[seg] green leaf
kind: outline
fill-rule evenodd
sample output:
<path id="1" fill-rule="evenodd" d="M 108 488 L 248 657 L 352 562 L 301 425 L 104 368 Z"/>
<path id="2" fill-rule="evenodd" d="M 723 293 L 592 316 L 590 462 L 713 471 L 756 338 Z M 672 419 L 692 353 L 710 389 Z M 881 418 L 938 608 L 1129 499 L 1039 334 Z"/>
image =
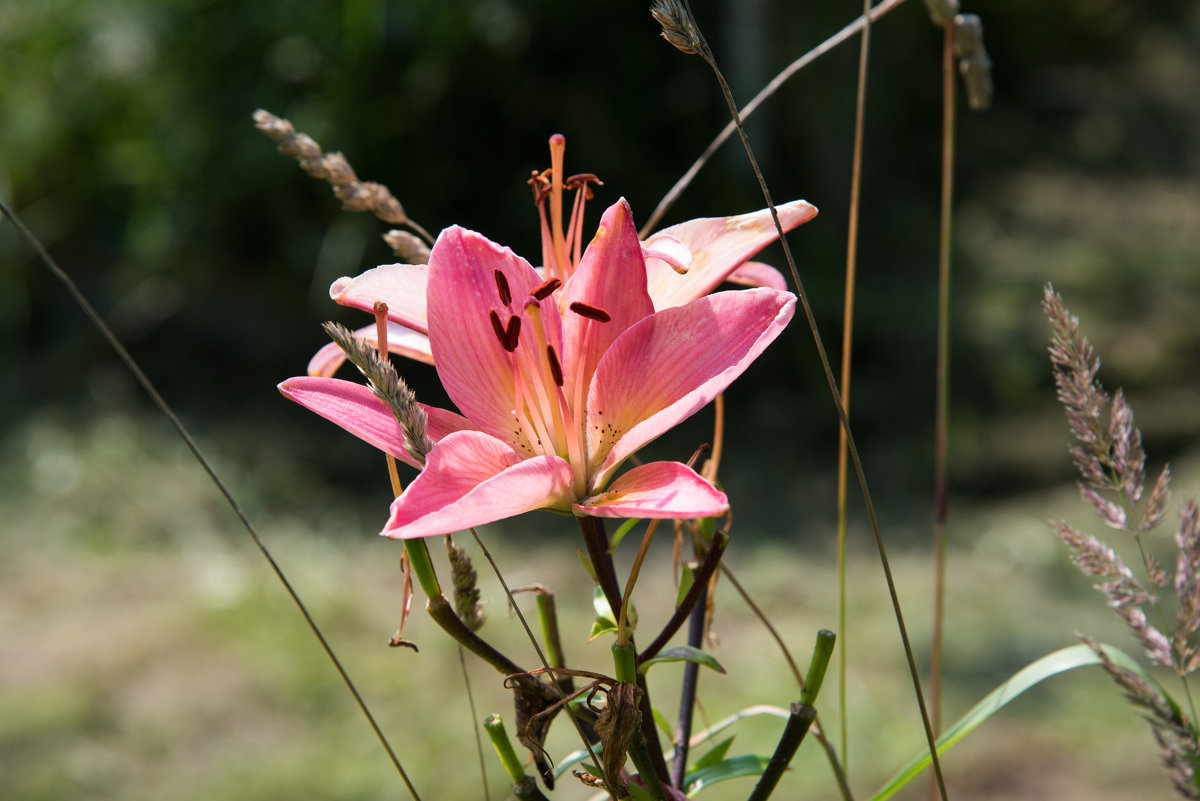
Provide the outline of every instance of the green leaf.
<path id="1" fill-rule="evenodd" d="M 760 755 L 741 755 L 689 773 L 684 780 L 684 785 L 688 798 L 695 797 L 699 792 L 715 783 L 744 776 L 761 775 L 769 762 L 769 757 Z"/>
<path id="2" fill-rule="evenodd" d="M 643 787 L 631 781 L 627 783 L 631 798 L 635 801 L 654 801 L 653 796 Z"/>
<path id="3" fill-rule="evenodd" d="M 1008 703 L 1045 679 L 1076 668 L 1099 664 L 1100 659 L 1089 646 L 1081 644 L 1056 651 L 1032 663 L 1016 673 L 977 704 L 941 736 L 937 742 L 937 753 L 941 755 Z M 882 801 L 892 796 L 931 763 L 930 754 L 926 751 L 910 761 L 888 782 L 871 797 L 870 801 Z M 1137 673 L 1155 685 L 1159 686 L 1133 658 L 1111 645 L 1102 644 L 1101 647 L 1114 663 Z"/>
<path id="4" fill-rule="evenodd" d="M 682 569 L 676 602 L 676 607 L 682 605 L 684 598 L 694 583 L 695 578 L 695 574 L 694 570 L 685 564 Z"/>
<path id="5" fill-rule="evenodd" d="M 697 648 L 689 646 L 677 646 L 663 651 L 658 655 L 642 663 L 639 667 L 639 672 L 645 672 L 652 664 L 669 662 L 690 661 L 710 668 L 725 675 L 725 670 L 713 656 Z"/>
<path id="6" fill-rule="evenodd" d="M 718 743 L 701 757 L 695 761 L 692 767 L 693 772 L 704 768 L 709 767 L 718 763 L 723 759 L 730 748 L 735 737 L 732 736 Z"/>
<path id="7" fill-rule="evenodd" d="M 596 616 L 588 640 L 589 642 L 608 632 L 616 632 L 618 627 L 616 618 L 601 588 L 597 585 L 593 590 L 593 606 Z"/>
<path id="8" fill-rule="evenodd" d="M 627 520 L 619 526 L 610 539 L 609 550 L 610 554 L 617 545 L 624 537 L 637 523 L 642 521 L 636 518 L 632 518 Z"/>
<path id="9" fill-rule="evenodd" d="M 657 708 L 652 706 L 651 709 L 654 720 L 660 729 L 674 746 L 674 732 L 666 718 Z"/>

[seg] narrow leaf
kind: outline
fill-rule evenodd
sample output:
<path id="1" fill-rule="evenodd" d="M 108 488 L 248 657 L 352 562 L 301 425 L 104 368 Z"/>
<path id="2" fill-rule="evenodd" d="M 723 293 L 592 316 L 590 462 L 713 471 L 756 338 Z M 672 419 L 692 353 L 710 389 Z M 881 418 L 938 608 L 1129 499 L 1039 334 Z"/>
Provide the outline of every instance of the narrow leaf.
<path id="1" fill-rule="evenodd" d="M 1099 664 L 1099 658 L 1089 646 L 1081 644 L 1056 651 L 1028 665 L 994 690 L 970 710 L 942 735 L 937 744 L 937 753 L 941 755 L 999 710 L 1027 690 L 1048 678 L 1076 668 Z M 869 801 L 882 801 L 892 796 L 929 765 L 931 758 L 927 751 L 910 760 L 896 775 L 871 797 Z M 1159 686 L 1135 660 L 1115 647 L 1104 644 L 1100 645 L 1115 664 L 1134 671 L 1155 685 Z"/>
<path id="2" fill-rule="evenodd" d="M 690 646 L 677 646 L 663 651 L 658 655 L 642 663 L 639 667 L 639 672 L 645 672 L 652 664 L 669 662 L 690 661 L 710 668 L 725 675 L 725 670 L 713 656 L 697 648 Z"/>
<path id="3" fill-rule="evenodd" d="M 684 784 L 687 796 L 691 798 L 707 787 L 719 782 L 744 776 L 761 775 L 770 761 L 769 757 L 761 755 L 740 755 L 705 768 L 691 772 L 685 777 Z"/>
<path id="4" fill-rule="evenodd" d="M 734 739 L 734 735 L 718 743 L 701 757 L 694 762 L 692 769 L 694 772 L 714 765 L 722 761 L 729 750 Z"/>

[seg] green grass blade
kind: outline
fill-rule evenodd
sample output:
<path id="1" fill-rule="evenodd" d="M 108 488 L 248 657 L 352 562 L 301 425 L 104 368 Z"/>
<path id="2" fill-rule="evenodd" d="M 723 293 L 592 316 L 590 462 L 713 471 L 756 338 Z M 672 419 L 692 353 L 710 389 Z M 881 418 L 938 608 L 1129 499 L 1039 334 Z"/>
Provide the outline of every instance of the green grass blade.
<path id="1" fill-rule="evenodd" d="M 937 743 L 937 753 L 941 755 L 1008 703 L 1045 679 L 1076 668 L 1099 664 L 1099 658 L 1089 646 L 1081 644 L 1056 651 L 1028 665 L 994 690 L 961 718 L 940 737 Z M 905 765 L 896 775 L 871 797 L 869 801 L 882 801 L 892 796 L 931 763 L 929 752 L 924 752 Z M 1156 683 L 1133 658 L 1111 645 L 1101 644 L 1104 651 L 1116 665 L 1135 671 L 1157 687 Z"/>
<path id="2" fill-rule="evenodd" d="M 724 760 L 714 765 L 692 771 L 684 778 L 684 785 L 687 789 L 687 795 L 690 799 L 713 784 L 735 778 L 762 774 L 770 760 L 768 756 L 754 755 L 743 755 Z"/>

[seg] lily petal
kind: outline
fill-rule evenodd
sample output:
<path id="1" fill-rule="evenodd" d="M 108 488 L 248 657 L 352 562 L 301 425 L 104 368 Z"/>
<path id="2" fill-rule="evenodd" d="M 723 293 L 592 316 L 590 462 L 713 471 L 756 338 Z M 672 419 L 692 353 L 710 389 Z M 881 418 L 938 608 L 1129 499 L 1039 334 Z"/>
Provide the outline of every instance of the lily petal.
<path id="1" fill-rule="evenodd" d="M 339 304 L 360 309 L 373 314 L 376 300 L 387 303 L 389 319 L 422 333 L 427 333 L 426 293 L 428 274 L 428 265 L 388 264 L 368 270 L 355 278 L 343 277 L 338 279 L 330 286 L 330 297 Z"/>
<path id="2" fill-rule="evenodd" d="M 692 262 L 686 275 L 679 275 L 663 261 L 651 260 L 648 264 L 649 291 L 657 310 L 682 305 L 710 292 L 740 265 L 764 247 L 777 239 L 777 233 L 769 209 L 733 217 L 695 219 L 669 227 L 650 236 L 643 245 L 653 249 L 660 238 L 669 236 L 685 244 L 692 251 Z M 787 232 L 817 215 L 817 209 L 802 199 L 777 206 L 781 227 Z"/>
<path id="3" fill-rule="evenodd" d="M 357 437 L 414 467 L 421 467 L 408 451 L 403 431 L 388 406 L 365 385 L 340 379 L 317 377 L 297 377 L 282 382 L 278 387 L 283 395 L 336 424 Z M 453 432 L 473 428 L 469 420 L 455 413 L 421 404 L 427 415 L 427 433 L 435 444 Z"/>
<path id="4" fill-rule="evenodd" d="M 726 282 L 755 287 L 765 287 L 783 291 L 788 289 L 788 281 L 781 271 L 770 265 L 755 261 L 747 261 L 725 278 Z"/>
<path id="5" fill-rule="evenodd" d="M 689 467 L 677 462 L 654 462 L 637 466 L 618 477 L 606 491 L 583 500 L 573 506 L 575 513 L 601 517 L 625 517 L 691 519 L 719 516 L 729 512 L 728 498 Z"/>
<path id="6" fill-rule="evenodd" d="M 542 280 L 529 263 L 512 252 L 477 233 L 455 226 L 442 231 L 430 255 L 428 305 L 432 349 L 439 378 L 455 406 L 480 429 L 515 445 L 513 410 L 515 399 L 514 371 L 510 355 L 500 346 L 488 313 L 497 312 L 505 324 L 510 314 L 523 314 L 522 303 Z M 561 353 L 561 325 L 555 303 L 542 303 L 549 341 Z M 504 274 L 511 300 L 507 307 L 498 294 L 496 270 Z M 533 336 L 525 336 L 521 342 L 529 343 Z"/>
<path id="7" fill-rule="evenodd" d="M 633 326 L 615 341 L 598 365 L 587 403 L 588 450 L 593 460 L 592 487 L 603 487 L 611 473 L 633 452 L 700 409 L 732 383 L 780 333 L 794 314 L 796 298 L 790 293 L 763 288 L 716 293 L 696 300 L 684 306 L 663 310 Z"/>
<path id="8" fill-rule="evenodd" d="M 450 434 L 429 453 L 425 469 L 392 505 L 390 519 L 381 534 L 396 539 L 417 538 L 455 532 L 544 507 L 569 508 L 574 473 L 567 461 L 557 456 L 545 455 L 527 459 L 500 440 L 478 431 L 461 431 Z"/>
<path id="9" fill-rule="evenodd" d="M 431 364 L 433 360 L 427 335 L 390 321 L 387 327 L 388 351 L 398 355 Z M 320 349 L 310 361 L 307 370 L 309 376 L 332 377 L 346 360 L 343 352 L 337 344 L 331 342 Z M 376 326 L 372 325 L 353 332 L 354 336 L 377 348 L 378 343 Z"/>
<path id="10" fill-rule="evenodd" d="M 653 243 L 643 243 L 643 255 L 649 264 L 652 259 L 664 261 L 675 273 L 682 274 L 687 272 L 692 259 L 691 249 L 681 241 L 670 235 L 660 233 L 653 238 Z"/>
<path id="11" fill-rule="evenodd" d="M 647 291 L 645 263 L 628 203 L 622 198 L 606 210 L 602 217 L 596 234 L 582 255 L 578 269 L 566 286 L 565 309 L 578 302 L 603 311 L 610 319 L 602 323 L 570 311 L 564 311 L 563 328 L 566 379 L 569 385 L 581 387 L 580 404 L 598 362 L 613 341 L 630 326 L 653 312 L 654 308 Z"/>

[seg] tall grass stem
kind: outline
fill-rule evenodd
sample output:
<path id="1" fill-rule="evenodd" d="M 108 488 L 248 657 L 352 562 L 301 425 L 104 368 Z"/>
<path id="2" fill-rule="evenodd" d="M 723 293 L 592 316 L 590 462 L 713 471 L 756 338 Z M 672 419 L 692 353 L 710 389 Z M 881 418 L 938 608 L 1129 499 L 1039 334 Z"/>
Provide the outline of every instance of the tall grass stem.
<path id="1" fill-rule="evenodd" d="M 842 404 L 849 415 L 856 274 L 866 96 L 870 45 L 870 0 L 864 0 L 856 93 L 853 147 L 847 239 L 840 383 Z M 837 483 L 837 522 L 838 628 L 842 642 L 838 662 L 838 705 L 843 769 L 849 772 L 847 688 L 847 675 L 848 658 L 846 644 L 848 640 L 846 606 L 846 547 L 847 513 L 846 501 L 848 478 L 846 430 L 839 428 Z"/>
<path id="2" fill-rule="evenodd" d="M 697 27 L 697 34 L 703 43 L 702 56 L 714 73 L 765 201 L 770 210 L 784 254 L 809 326 L 847 443 L 872 529 L 902 642 L 933 766 L 943 801 L 947 799 L 940 762 L 916 663 L 878 520 L 857 448 L 823 341 L 791 250 L 779 219 L 777 210 L 744 130 L 739 112 L 727 83 L 717 64 L 710 48 Z M 694 19 L 688 0 L 684 0 L 688 15 Z"/>

